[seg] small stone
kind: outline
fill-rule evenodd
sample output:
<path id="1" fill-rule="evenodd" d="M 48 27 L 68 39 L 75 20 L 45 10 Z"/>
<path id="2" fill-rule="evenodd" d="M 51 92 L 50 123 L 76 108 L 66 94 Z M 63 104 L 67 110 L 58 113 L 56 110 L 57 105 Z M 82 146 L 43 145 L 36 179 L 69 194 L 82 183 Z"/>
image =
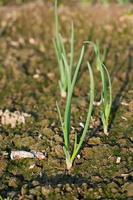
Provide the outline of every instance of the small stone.
<path id="1" fill-rule="evenodd" d="M 57 187 L 60 188 L 62 187 L 62 184 L 58 184 Z"/>
<path id="2" fill-rule="evenodd" d="M 32 180 L 32 185 L 34 186 L 38 186 L 39 184 L 39 182 L 34 180 L 33 182 Z"/>
<path id="3" fill-rule="evenodd" d="M 44 153 L 40 152 L 32 151 L 35 157 L 39 160 L 44 160 L 46 157 Z"/>
<path id="4" fill-rule="evenodd" d="M 23 185 L 21 189 L 21 193 L 22 195 L 26 195 L 28 192 L 28 185 L 26 184 L 24 185 Z"/>
<path id="5" fill-rule="evenodd" d="M 121 160 L 121 157 L 117 157 L 116 162 L 116 164 L 120 164 Z"/>
<path id="6" fill-rule="evenodd" d="M 71 189 L 70 184 L 66 184 L 66 190 L 67 192 L 71 192 L 72 191 L 72 187 Z"/>
<path id="7" fill-rule="evenodd" d="M 81 122 L 79 123 L 80 127 L 84 128 L 84 124 Z"/>
<path id="8" fill-rule="evenodd" d="M 33 164 L 29 166 L 29 169 L 35 169 L 33 168 L 37 165 Z"/>
<path id="9" fill-rule="evenodd" d="M 79 153 L 77 156 L 77 159 L 80 159 L 81 157 Z"/>
<path id="10" fill-rule="evenodd" d="M 41 191 L 42 195 L 47 196 L 48 196 L 50 192 L 50 188 L 46 186 L 42 186 Z"/>
<path id="11" fill-rule="evenodd" d="M 56 193 L 59 193 L 61 191 L 60 188 L 57 187 L 54 189 Z"/>
<path id="12" fill-rule="evenodd" d="M 39 74 L 34 74 L 33 77 L 35 79 L 39 79 L 40 75 L 39 77 Z"/>
<path id="13" fill-rule="evenodd" d="M 51 80 L 53 80 L 55 78 L 55 74 L 52 72 L 48 72 L 50 73 L 47 73 L 48 78 Z"/>

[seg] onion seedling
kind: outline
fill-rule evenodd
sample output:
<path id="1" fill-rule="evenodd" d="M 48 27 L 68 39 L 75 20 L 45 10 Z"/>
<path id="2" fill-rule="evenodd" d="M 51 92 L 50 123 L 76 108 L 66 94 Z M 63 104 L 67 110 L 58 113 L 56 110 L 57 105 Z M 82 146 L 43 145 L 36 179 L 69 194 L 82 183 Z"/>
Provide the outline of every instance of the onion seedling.
<path id="1" fill-rule="evenodd" d="M 108 132 L 109 120 L 111 111 L 112 103 L 112 88 L 111 79 L 108 71 L 106 67 L 103 62 L 104 62 L 104 58 L 105 56 L 106 55 L 101 56 L 99 48 L 99 46 L 94 43 L 90 41 L 86 41 L 83 43 L 87 44 L 91 44 L 93 46 L 95 54 L 96 54 L 96 64 L 97 68 L 100 72 L 101 76 L 102 86 L 101 98 L 100 102 L 101 108 L 101 119 L 103 124 L 104 134 L 106 135 L 110 134 Z M 105 52 L 103 53 L 105 54 Z"/>
<path id="2" fill-rule="evenodd" d="M 97 69 L 100 71 L 102 84 L 101 101 L 101 118 L 103 125 L 103 127 L 105 135 L 106 135 L 110 134 L 108 132 L 109 120 L 111 111 L 112 103 L 112 88 L 111 79 L 108 71 L 106 67 L 103 63 L 102 58 L 100 54 L 100 51 L 98 45 L 94 44 L 93 43 L 95 53 L 96 55 L 96 61 Z"/>
<path id="3" fill-rule="evenodd" d="M 75 85 L 78 75 L 79 70 L 81 66 L 82 62 L 85 52 L 85 45 L 82 46 L 81 51 L 77 65 L 73 68 L 74 58 L 74 30 L 73 23 L 71 29 L 70 50 L 70 58 L 69 62 L 68 60 L 62 37 L 59 31 L 59 22 L 57 12 L 57 0 L 55 2 L 55 14 L 56 34 L 54 44 L 56 55 L 59 67 L 60 73 L 60 79 L 59 83 L 62 97 L 66 97 L 66 102 L 64 114 L 63 118 L 61 115 L 60 109 L 57 103 L 57 108 L 62 128 L 64 140 L 64 152 L 66 157 L 66 161 L 67 169 L 69 170 L 72 166 L 73 162 L 79 151 L 85 139 L 88 129 L 91 118 L 93 106 L 94 96 L 94 82 L 92 70 L 90 65 L 88 61 L 87 64 L 89 70 L 90 78 L 90 103 L 88 112 L 84 129 L 79 140 L 78 141 L 77 132 L 75 135 L 75 140 L 73 148 L 72 148 L 70 140 L 71 118 L 71 107 L 72 97 L 74 90 Z"/>
<path id="4" fill-rule="evenodd" d="M 61 95 L 62 97 L 66 97 L 67 96 L 67 92 L 69 85 L 68 87 L 69 82 L 69 78 L 71 81 L 72 77 L 72 72 L 74 57 L 74 27 L 72 22 L 71 29 L 70 47 L 70 57 L 69 61 L 68 58 L 63 41 L 63 38 L 59 31 L 59 21 L 57 11 L 57 0 L 55 0 L 55 36 L 54 43 L 55 51 L 59 67 L 60 75 L 59 88 L 60 86 Z M 67 65 L 67 69 L 66 67 Z"/>
<path id="5" fill-rule="evenodd" d="M 93 73 L 90 65 L 88 61 L 87 64 L 89 70 L 90 78 L 90 102 L 88 111 L 85 125 L 82 133 L 78 141 L 77 133 L 75 133 L 75 140 L 74 145 L 75 146 L 71 147 L 70 138 L 70 131 L 71 127 L 70 123 L 71 119 L 71 108 L 72 96 L 74 91 L 74 87 L 77 79 L 78 74 L 84 54 L 85 50 L 85 46 L 83 46 L 81 50 L 81 51 L 78 63 L 75 69 L 74 75 L 72 81 L 68 80 L 69 81 L 68 88 L 68 92 L 66 102 L 65 110 L 64 115 L 64 119 L 61 115 L 60 109 L 57 103 L 57 108 L 59 115 L 62 127 L 63 134 L 64 140 L 64 153 L 65 153 L 67 169 L 69 170 L 72 166 L 73 162 L 79 151 L 82 146 L 83 143 L 88 132 L 88 129 L 92 114 L 94 98 L 94 82 Z M 64 60 L 64 57 L 63 58 Z M 65 60 L 64 61 L 65 63 Z"/>

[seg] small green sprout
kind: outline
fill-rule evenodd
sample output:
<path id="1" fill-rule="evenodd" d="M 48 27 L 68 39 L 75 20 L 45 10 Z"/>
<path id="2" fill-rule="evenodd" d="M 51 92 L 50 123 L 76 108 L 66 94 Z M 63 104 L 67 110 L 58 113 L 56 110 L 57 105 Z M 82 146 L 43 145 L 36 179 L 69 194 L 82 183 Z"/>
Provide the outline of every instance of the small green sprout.
<path id="1" fill-rule="evenodd" d="M 111 111 L 112 103 L 112 88 L 111 79 L 108 71 L 106 67 L 103 63 L 103 60 L 101 55 L 100 54 L 99 48 L 98 45 L 94 44 L 93 43 L 95 53 L 96 55 L 96 61 L 97 69 L 100 71 L 102 84 L 101 101 L 101 118 L 103 125 L 104 132 L 107 136 L 108 135 L 108 131 L 109 121 Z"/>
<path id="2" fill-rule="evenodd" d="M 112 88 L 111 79 L 108 71 L 106 67 L 103 62 L 104 62 L 105 54 L 106 53 L 105 51 L 103 56 L 101 56 L 99 48 L 99 45 L 97 45 L 94 43 L 90 41 L 85 41 L 84 43 L 92 45 L 94 49 L 95 55 L 96 53 L 96 64 L 97 68 L 100 72 L 101 76 L 102 86 L 101 98 L 100 102 L 101 106 L 101 119 L 103 124 L 104 134 L 106 135 L 110 134 L 108 133 L 109 121 L 111 111 L 112 103 Z"/>
<path id="3" fill-rule="evenodd" d="M 69 86 L 67 85 L 70 83 L 69 78 L 71 81 L 72 77 L 72 71 L 74 59 L 74 27 L 72 22 L 71 29 L 70 47 L 70 57 L 69 61 L 68 58 L 63 41 L 63 38 L 59 31 L 59 21 L 57 11 L 57 0 L 55 0 L 55 33 L 54 46 L 57 59 L 59 67 L 60 75 L 59 88 L 60 86 L 61 95 L 62 97 L 66 97 L 67 95 L 67 91 Z M 67 65 L 67 69 L 66 67 Z"/>
<path id="4" fill-rule="evenodd" d="M 70 124 L 71 118 L 71 105 L 72 97 L 74 89 L 75 84 L 77 79 L 78 74 L 81 64 L 85 50 L 85 46 L 83 46 L 81 50 L 80 57 L 73 76 L 72 82 L 69 80 L 68 94 L 67 95 L 66 103 L 64 115 L 64 118 L 62 118 L 59 106 L 57 103 L 57 108 L 59 115 L 61 123 L 63 133 L 64 141 L 64 152 L 66 157 L 66 161 L 67 169 L 69 170 L 72 166 L 73 162 L 79 151 L 82 146 L 83 143 L 88 132 L 88 129 L 92 114 L 94 98 L 94 82 L 93 73 L 90 65 L 88 61 L 87 64 L 89 70 L 90 78 L 90 102 L 88 111 L 85 125 L 82 133 L 78 141 L 77 133 L 75 133 L 75 140 L 73 149 L 71 146 L 70 140 L 70 136 L 71 122 Z"/>

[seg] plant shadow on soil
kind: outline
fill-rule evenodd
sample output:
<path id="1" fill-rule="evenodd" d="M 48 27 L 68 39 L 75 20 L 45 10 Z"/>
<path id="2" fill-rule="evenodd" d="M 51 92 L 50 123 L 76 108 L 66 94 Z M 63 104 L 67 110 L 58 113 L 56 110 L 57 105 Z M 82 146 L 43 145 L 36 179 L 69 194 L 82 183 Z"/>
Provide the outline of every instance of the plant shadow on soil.
<path id="1" fill-rule="evenodd" d="M 133 72 L 133 58 L 132 53 L 133 47 L 129 47 L 127 60 L 128 60 L 127 64 L 128 62 L 127 68 L 125 72 L 125 76 L 122 84 L 117 94 L 116 95 L 112 104 L 111 118 L 110 123 L 110 128 L 112 123 L 113 125 L 113 123 L 115 119 L 116 114 L 119 108 L 121 100 L 124 94 L 125 93 L 129 90 L 128 89 L 130 81 L 130 77 Z"/>

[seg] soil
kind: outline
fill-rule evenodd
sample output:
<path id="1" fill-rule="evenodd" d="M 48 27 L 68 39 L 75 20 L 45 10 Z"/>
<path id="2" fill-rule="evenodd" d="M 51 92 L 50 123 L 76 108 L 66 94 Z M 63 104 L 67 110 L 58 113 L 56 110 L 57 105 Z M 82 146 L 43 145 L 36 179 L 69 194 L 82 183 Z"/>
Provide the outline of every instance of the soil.
<path id="1" fill-rule="evenodd" d="M 63 147 L 62 131 L 56 107 L 57 100 L 63 113 L 65 100 L 61 99 L 58 83 L 59 77 L 58 67 L 54 52 L 53 44 L 54 30 L 53 5 L 49 2 L 48 4 L 41 2 L 29 3 L 17 7 L 15 6 L 0 7 L 0 108 L 3 112 L 7 109 L 11 112 L 17 111 L 26 113 L 30 115 L 24 124 L 19 124 L 14 127 L 3 124 L 0 125 L 0 195 L 4 198 L 8 197 L 14 200 L 41 200 L 46 199 L 53 200 L 60 199 L 64 200 L 69 199 L 75 200 L 118 199 L 129 200 L 133 199 L 133 83 L 133 6 L 126 6 L 112 5 L 103 7 L 99 5 L 91 6 L 83 6 L 79 4 L 74 6 L 60 6 L 59 11 L 61 18 L 62 31 L 67 47 L 71 20 L 74 20 L 76 37 L 75 48 L 75 60 L 77 59 L 83 41 L 87 39 L 94 41 L 99 41 L 101 50 L 107 49 L 104 62 L 109 70 L 111 75 L 113 86 L 113 99 L 112 112 L 110 122 L 109 136 L 105 136 L 98 116 L 97 108 L 96 106 L 87 137 L 79 156 L 77 157 L 71 170 L 66 171 L 65 159 L 62 147 Z M 88 58 L 95 69 L 95 60 L 91 48 L 87 48 L 85 59 L 78 83 L 74 93 L 72 111 L 72 140 L 74 135 L 75 130 L 81 131 L 80 123 L 84 123 L 85 121 L 88 104 L 89 83 L 86 62 Z M 11 160 L 10 153 L 14 150 L 19 150 L 44 152 L 47 155 L 45 160 L 31 159 Z M 97 71 L 95 70 L 96 84 L 96 101 L 100 95 L 100 85 Z"/>

